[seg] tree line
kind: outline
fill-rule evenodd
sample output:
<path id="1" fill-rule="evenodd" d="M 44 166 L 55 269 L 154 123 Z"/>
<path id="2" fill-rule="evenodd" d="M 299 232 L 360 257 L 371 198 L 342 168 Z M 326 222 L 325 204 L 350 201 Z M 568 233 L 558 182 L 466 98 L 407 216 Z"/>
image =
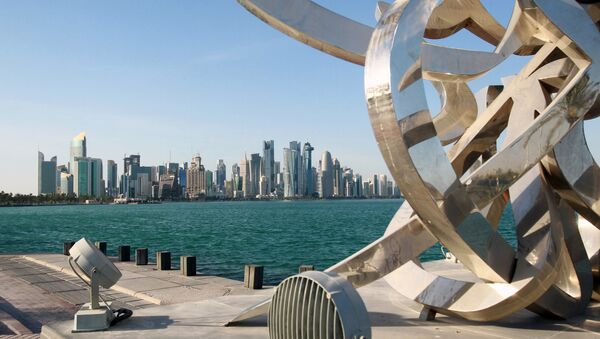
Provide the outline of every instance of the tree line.
<path id="1" fill-rule="evenodd" d="M 39 205 L 68 204 L 78 204 L 83 203 L 87 200 L 91 200 L 105 203 L 114 201 L 109 197 L 97 198 L 90 196 L 84 196 L 78 197 L 73 194 L 50 194 L 44 195 L 22 194 L 7 193 L 1 190 L 0 195 L 0 206 L 16 206 Z"/>

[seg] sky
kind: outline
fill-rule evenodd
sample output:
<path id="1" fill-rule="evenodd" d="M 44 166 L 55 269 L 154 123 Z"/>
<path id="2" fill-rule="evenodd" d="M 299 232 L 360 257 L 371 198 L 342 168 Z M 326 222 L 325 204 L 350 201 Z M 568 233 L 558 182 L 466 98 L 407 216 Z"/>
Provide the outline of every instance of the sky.
<path id="1" fill-rule="evenodd" d="M 260 153 L 263 140 L 275 140 L 277 162 L 282 159 L 283 148 L 292 140 L 311 143 L 315 149 L 313 157 L 315 164 L 324 150 L 329 150 L 340 162 L 366 177 L 374 173 L 389 173 L 380 154 L 371 129 L 363 93 L 363 68 L 319 52 L 284 35 L 253 16 L 233 0 L 207 1 L 179 0 L 133 1 L 46 1 L 18 0 L 0 4 L 0 152 L 0 191 L 35 194 L 37 190 L 37 149 L 49 158 L 56 155 L 60 165 L 68 161 L 70 140 L 80 132 L 86 132 L 88 156 L 116 160 L 122 172 L 122 159 L 125 154 L 140 154 L 142 165 L 151 166 L 171 161 L 178 162 L 190 161 L 193 155 L 201 154 L 205 168 L 214 169 L 219 158 L 224 160 L 230 173 L 231 164 L 241 161 L 245 153 Z M 375 1 L 322 0 L 317 2 L 351 18 L 373 26 Z M 505 25 L 513 9 L 507 2 L 489 0 L 483 2 Z M 490 46 L 459 35 L 452 41 L 457 47 L 492 50 Z M 524 60 L 514 59 L 506 63 L 493 80 L 482 79 L 478 85 L 497 80 L 500 73 L 511 74 Z M 437 98 L 428 92 L 434 108 Z"/>

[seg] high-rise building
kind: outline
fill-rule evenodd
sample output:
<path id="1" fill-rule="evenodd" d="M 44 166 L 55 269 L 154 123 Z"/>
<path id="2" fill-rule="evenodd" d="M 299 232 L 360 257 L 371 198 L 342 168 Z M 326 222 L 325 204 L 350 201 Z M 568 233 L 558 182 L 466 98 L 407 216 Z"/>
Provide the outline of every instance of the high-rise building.
<path id="1" fill-rule="evenodd" d="M 314 149 L 309 142 L 304 144 L 302 158 L 302 170 L 304 179 L 303 181 L 303 185 L 301 193 L 305 196 L 308 197 L 312 196 L 315 191 L 314 184 L 313 170 L 312 163 L 312 152 Z"/>
<path id="2" fill-rule="evenodd" d="M 245 156 L 245 157 L 240 163 L 240 176 L 242 180 L 242 191 L 244 195 L 244 197 L 251 197 L 252 195 L 252 185 L 250 181 L 251 180 L 250 171 L 250 164 L 247 158 L 247 156 Z"/>
<path id="3" fill-rule="evenodd" d="M 213 172 L 209 170 L 205 170 L 205 194 L 208 196 L 213 195 L 211 194 L 215 191 L 214 190 Z"/>
<path id="4" fill-rule="evenodd" d="M 379 176 L 379 195 L 382 197 L 388 197 L 388 185 L 387 176 L 382 174 L 380 175 Z"/>
<path id="5" fill-rule="evenodd" d="M 344 187 L 343 186 L 343 171 L 342 171 L 340 163 L 337 158 L 334 158 L 333 163 L 333 180 L 334 188 L 333 195 L 339 197 L 343 196 Z"/>
<path id="6" fill-rule="evenodd" d="M 68 163 L 67 165 L 57 165 L 56 172 L 56 192 L 58 193 L 62 193 L 61 189 L 60 191 L 61 183 L 61 174 L 64 173 L 69 173 L 68 167 Z"/>
<path id="7" fill-rule="evenodd" d="M 252 188 L 251 194 L 254 196 L 259 194 L 259 187 L 261 174 L 261 158 L 260 154 L 256 153 L 251 155 L 250 164 L 250 180 Z"/>
<path id="8" fill-rule="evenodd" d="M 367 197 L 371 197 L 371 193 L 370 184 L 368 181 L 364 181 L 366 182 L 363 182 L 363 189 L 362 196 Z"/>
<path id="9" fill-rule="evenodd" d="M 293 153 L 295 151 L 288 148 L 284 148 L 283 159 L 283 170 L 282 174 L 283 178 L 283 194 L 286 198 L 290 197 L 294 197 L 294 191 L 293 170 L 294 172 L 293 163 L 294 158 Z"/>
<path id="10" fill-rule="evenodd" d="M 75 157 L 72 167 L 73 181 L 73 190 L 76 195 L 80 197 L 87 196 L 99 198 L 104 195 L 103 167 L 101 159 L 85 157 Z"/>
<path id="11" fill-rule="evenodd" d="M 73 175 L 68 173 L 62 172 L 60 175 L 61 179 L 60 188 L 62 194 L 69 195 L 73 194 Z"/>
<path id="12" fill-rule="evenodd" d="M 320 177 L 321 185 L 320 189 L 319 194 L 321 198 L 329 198 L 333 196 L 334 182 L 334 174 L 333 163 L 331 155 L 328 151 L 324 151 L 322 156 L 321 163 L 321 168 Z"/>
<path id="13" fill-rule="evenodd" d="M 344 186 L 343 195 L 345 197 L 355 197 L 354 193 L 354 177 L 352 169 L 346 167 L 343 171 L 343 188 Z"/>
<path id="14" fill-rule="evenodd" d="M 116 197 L 118 194 L 117 185 L 118 171 L 118 167 L 116 162 L 112 160 L 107 160 L 107 195 L 110 197 Z"/>
<path id="15" fill-rule="evenodd" d="M 57 175 L 57 160 L 56 156 L 52 157 L 50 161 L 44 161 L 44 154 L 38 151 L 38 195 L 47 194 L 55 194 L 57 191 L 56 179 Z"/>
<path id="16" fill-rule="evenodd" d="M 305 176 L 302 166 L 302 147 L 301 142 L 295 141 L 290 142 L 290 147 L 293 151 L 293 162 L 292 164 L 294 168 L 292 180 L 294 181 L 294 194 L 297 196 L 303 196 L 303 191 Z"/>
<path id="17" fill-rule="evenodd" d="M 220 193 L 225 191 L 226 171 L 226 166 L 223 160 L 221 159 L 220 158 L 217 164 L 216 175 L 216 183 L 217 189 Z"/>
<path id="18" fill-rule="evenodd" d="M 269 193 L 267 187 L 268 189 L 268 182 L 267 177 L 263 175 L 262 177 L 261 175 L 259 187 L 260 196 L 267 196 Z"/>
<path id="19" fill-rule="evenodd" d="M 364 186 L 362 180 L 362 176 L 359 174 L 355 174 L 354 177 L 354 193 L 353 195 L 360 198 L 364 196 L 363 190 Z"/>
<path id="20" fill-rule="evenodd" d="M 70 147 L 69 170 L 72 174 L 72 167 L 76 157 L 87 157 L 87 153 L 86 136 L 85 132 L 81 132 L 81 133 L 74 137 L 71 141 Z"/>
<path id="21" fill-rule="evenodd" d="M 371 195 L 374 197 L 379 197 L 380 195 L 380 190 L 379 179 L 377 174 L 375 174 L 371 182 L 372 187 L 371 191 Z"/>
<path id="22" fill-rule="evenodd" d="M 190 199 L 196 199 L 206 194 L 206 182 L 205 171 L 204 167 L 201 163 L 201 157 L 198 155 L 193 158 L 190 166 L 188 167 L 186 175 L 187 179 L 186 188 L 186 193 Z"/>
<path id="23" fill-rule="evenodd" d="M 267 178 L 267 184 L 266 188 L 269 193 L 273 191 L 275 186 L 276 178 L 275 166 L 274 155 L 275 144 L 273 140 L 268 141 L 263 141 L 263 157 L 262 161 L 263 163 L 262 170 L 262 174 Z"/>

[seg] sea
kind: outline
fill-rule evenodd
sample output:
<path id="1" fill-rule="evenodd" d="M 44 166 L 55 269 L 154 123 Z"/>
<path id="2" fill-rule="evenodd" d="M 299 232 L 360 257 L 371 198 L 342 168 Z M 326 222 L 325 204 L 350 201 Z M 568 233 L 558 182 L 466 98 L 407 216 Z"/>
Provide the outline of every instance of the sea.
<path id="1" fill-rule="evenodd" d="M 395 213 L 403 202 L 402 198 L 386 200 L 337 200 L 185 202 L 139 205 L 79 205 L 0 208 L 0 254 L 29 253 L 62 253 L 63 241 L 76 241 L 84 236 L 93 241 L 107 241 L 109 255 L 116 255 L 118 245 L 129 245 L 132 249 L 132 261 L 135 248 L 148 248 L 151 261 L 157 251 L 170 251 L 173 259 L 173 267 L 178 268 L 180 254 L 197 256 L 198 271 L 203 274 L 243 280 L 244 264 L 264 265 L 264 283 L 272 285 L 298 272 L 299 265 L 314 265 L 316 269 L 323 270 L 354 253 L 381 236 Z M 515 247 L 515 235 L 510 205 L 503 216 L 499 230 L 511 245 Z M 423 262 L 443 258 L 442 250 L 436 245 L 420 255 Z"/>

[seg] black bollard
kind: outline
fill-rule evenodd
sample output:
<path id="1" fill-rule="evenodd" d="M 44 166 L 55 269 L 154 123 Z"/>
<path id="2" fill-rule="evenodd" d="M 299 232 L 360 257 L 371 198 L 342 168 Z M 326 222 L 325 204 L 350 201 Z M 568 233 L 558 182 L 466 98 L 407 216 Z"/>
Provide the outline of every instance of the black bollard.
<path id="1" fill-rule="evenodd" d="M 245 265 L 244 280 L 244 287 L 251 289 L 261 289 L 263 285 L 263 274 L 264 270 L 263 266 L 257 265 Z"/>
<path id="2" fill-rule="evenodd" d="M 63 242 L 63 255 L 67 256 L 71 255 L 69 253 L 70 248 L 74 246 L 75 242 L 71 241 L 67 241 L 69 242 Z"/>
<path id="3" fill-rule="evenodd" d="M 136 250 L 136 265 L 147 265 L 148 263 L 148 249 L 146 248 L 139 248 L 137 249 Z"/>
<path id="4" fill-rule="evenodd" d="M 170 270 L 171 268 L 171 253 L 167 251 L 159 251 L 161 252 L 156 252 L 156 258 L 157 270 Z"/>
<path id="5" fill-rule="evenodd" d="M 98 242 L 95 242 L 96 247 L 105 255 L 107 254 L 107 242 L 100 241 L 96 241 Z"/>
<path id="6" fill-rule="evenodd" d="M 180 266 L 181 274 L 185 276 L 195 276 L 196 274 L 196 257 L 194 256 L 181 256 L 180 259 Z"/>
<path id="7" fill-rule="evenodd" d="M 131 252 L 130 247 L 129 245 L 123 245 L 118 247 L 118 260 L 122 262 L 129 262 L 131 258 L 130 257 Z"/>

